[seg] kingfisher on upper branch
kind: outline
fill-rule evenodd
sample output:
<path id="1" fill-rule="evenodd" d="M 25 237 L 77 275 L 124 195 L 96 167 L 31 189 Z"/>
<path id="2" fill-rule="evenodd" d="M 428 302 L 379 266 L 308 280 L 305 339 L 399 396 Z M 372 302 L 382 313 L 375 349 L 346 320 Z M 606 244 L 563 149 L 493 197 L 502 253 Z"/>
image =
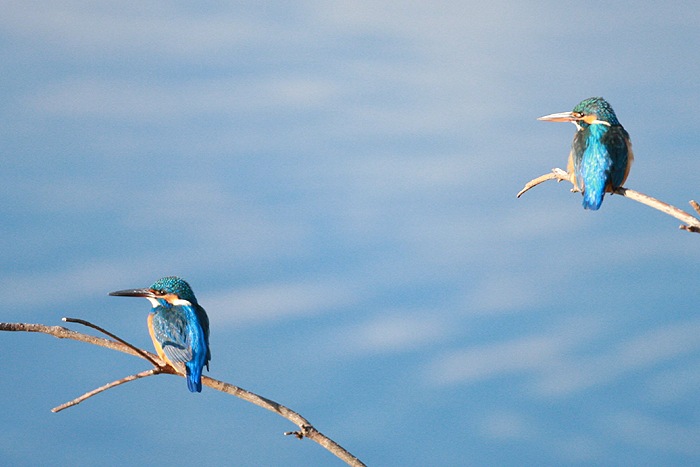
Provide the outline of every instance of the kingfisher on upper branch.
<path id="1" fill-rule="evenodd" d="M 633 155 L 629 135 L 619 122 L 610 104 L 601 97 L 594 97 L 583 100 L 572 111 L 552 114 L 538 118 L 539 121 L 572 122 L 576 125 L 577 131 L 574 137 L 566 171 L 573 176 L 574 187 L 583 194 L 583 208 L 594 210 L 600 209 L 605 192 L 612 192 L 623 185 L 628 175 L 633 159 Z"/>
<path id="2" fill-rule="evenodd" d="M 158 355 L 172 366 L 178 368 L 177 364 L 185 364 L 188 389 L 192 392 L 201 392 L 202 387 L 201 380 L 202 370 L 205 365 L 208 371 L 211 356 L 209 346 L 209 321 L 206 312 L 199 304 L 189 284 L 179 277 L 169 276 L 158 280 L 148 288 L 123 290 L 112 292 L 108 295 L 115 296 L 146 297 L 153 307 L 148 317 L 149 332 Z"/>

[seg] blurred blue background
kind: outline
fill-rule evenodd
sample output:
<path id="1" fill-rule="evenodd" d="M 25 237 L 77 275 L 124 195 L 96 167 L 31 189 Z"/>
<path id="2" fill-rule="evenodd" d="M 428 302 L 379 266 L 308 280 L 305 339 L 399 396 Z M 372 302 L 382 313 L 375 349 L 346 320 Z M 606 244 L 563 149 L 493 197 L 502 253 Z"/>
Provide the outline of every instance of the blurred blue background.
<path id="1" fill-rule="evenodd" d="M 392 2 L 79 2 L 3 1 L 0 28 L 1 195 L 0 290 L 2 321 L 60 324 L 63 315 L 87 319 L 150 351 L 146 300 L 108 298 L 108 291 L 149 285 L 160 276 L 178 274 L 188 280 L 211 319 L 211 376 L 249 389 L 294 409 L 369 465 L 700 464 L 700 314 L 698 310 L 699 237 L 676 229 L 680 222 L 630 200 L 608 195 L 600 212 L 585 212 L 568 185 L 549 182 L 515 199 L 524 182 L 565 164 L 575 126 L 537 122 L 538 116 L 572 109 L 583 97 L 604 96 L 632 137 L 636 160 L 626 185 L 685 209 L 689 199 L 700 198 L 697 115 L 700 104 L 700 10 L 695 2 Z M 209 389 L 193 396 L 179 377 L 159 376 L 123 385 L 56 415 L 50 409 L 92 388 L 149 367 L 142 360 L 84 344 L 24 333 L 0 334 L 1 458 L 9 465 L 337 465 L 342 463 L 316 444 L 281 436 L 295 426 L 272 413 Z"/>

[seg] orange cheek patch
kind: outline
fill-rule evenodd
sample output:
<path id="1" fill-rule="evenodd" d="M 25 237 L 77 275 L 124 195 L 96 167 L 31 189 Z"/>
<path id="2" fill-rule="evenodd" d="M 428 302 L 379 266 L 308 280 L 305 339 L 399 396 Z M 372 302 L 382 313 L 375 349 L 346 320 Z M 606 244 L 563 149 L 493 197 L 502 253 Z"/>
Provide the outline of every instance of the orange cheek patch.
<path id="1" fill-rule="evenodd" d="M 167 294 L 160 297 L 158 297 L 165 300 L 169 303 L 173 304 L 174 301 L 178 300 L 178 296 L 175 294 Z"/>
<path id="2" fill-rule="evenodd" d="M 597 120 L 597 116 L 592 114 L 590 115 L 588 115 L 584 116 L 582 120 L 588 124 L 592 124 Z"/>

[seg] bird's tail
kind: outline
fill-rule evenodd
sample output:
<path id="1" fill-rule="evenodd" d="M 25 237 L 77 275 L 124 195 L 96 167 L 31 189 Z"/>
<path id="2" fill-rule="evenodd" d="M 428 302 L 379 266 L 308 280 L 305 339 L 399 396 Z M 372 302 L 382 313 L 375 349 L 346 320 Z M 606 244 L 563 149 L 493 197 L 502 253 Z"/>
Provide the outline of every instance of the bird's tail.
<path id="1" fill-rule="evenodd" d="M 601 207 L 603 201 L 604 195 L 604 190 L 596 190 L 586 189 L 583 194 L 583 199 L 582 204 L 584 209 L 597 210 Z"/>
<path id="2" fill-rule="evenodd" d="M 584 179 L 583 190 L 583 199 L 582 204 L 584 209 L 597 210 L 601 207 L 605 193 L 609 178 L 608 171 L 604 168 L 596 170 L 594 173 L 584 174 L 583 179 Z"/>
<path id="3" fill-rule="evenodd" d="M 190 392 L 201 392 L 202 388 L 201 379 L 202 367 L 197 365 L 192 361 L 186 363 L 186 373 L 187 385 Z"/>

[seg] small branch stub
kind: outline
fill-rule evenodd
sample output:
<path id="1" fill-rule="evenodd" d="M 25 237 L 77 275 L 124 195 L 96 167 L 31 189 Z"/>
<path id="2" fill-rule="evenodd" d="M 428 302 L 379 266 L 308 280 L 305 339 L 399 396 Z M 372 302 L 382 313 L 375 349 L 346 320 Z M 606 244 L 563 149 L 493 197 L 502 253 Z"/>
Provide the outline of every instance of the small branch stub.
<path id="1" fill-rule="evenodd" d="M 700 215 L 700 204 L 695 201 L 696 200 L 690 200 L 689 203 L 694 210 Z"/>
<path id="2" fill-rule="evenodd" d="M 305 437 L 308 437 L 308 433 L 312 430 L 316 431 L 312 426 L 308 425 L 302 425 L 299 430 L 295 431 L 284 432 L 285 437 L 286 436 L 290 436 L 292 435 L 301 440 Z"/>

